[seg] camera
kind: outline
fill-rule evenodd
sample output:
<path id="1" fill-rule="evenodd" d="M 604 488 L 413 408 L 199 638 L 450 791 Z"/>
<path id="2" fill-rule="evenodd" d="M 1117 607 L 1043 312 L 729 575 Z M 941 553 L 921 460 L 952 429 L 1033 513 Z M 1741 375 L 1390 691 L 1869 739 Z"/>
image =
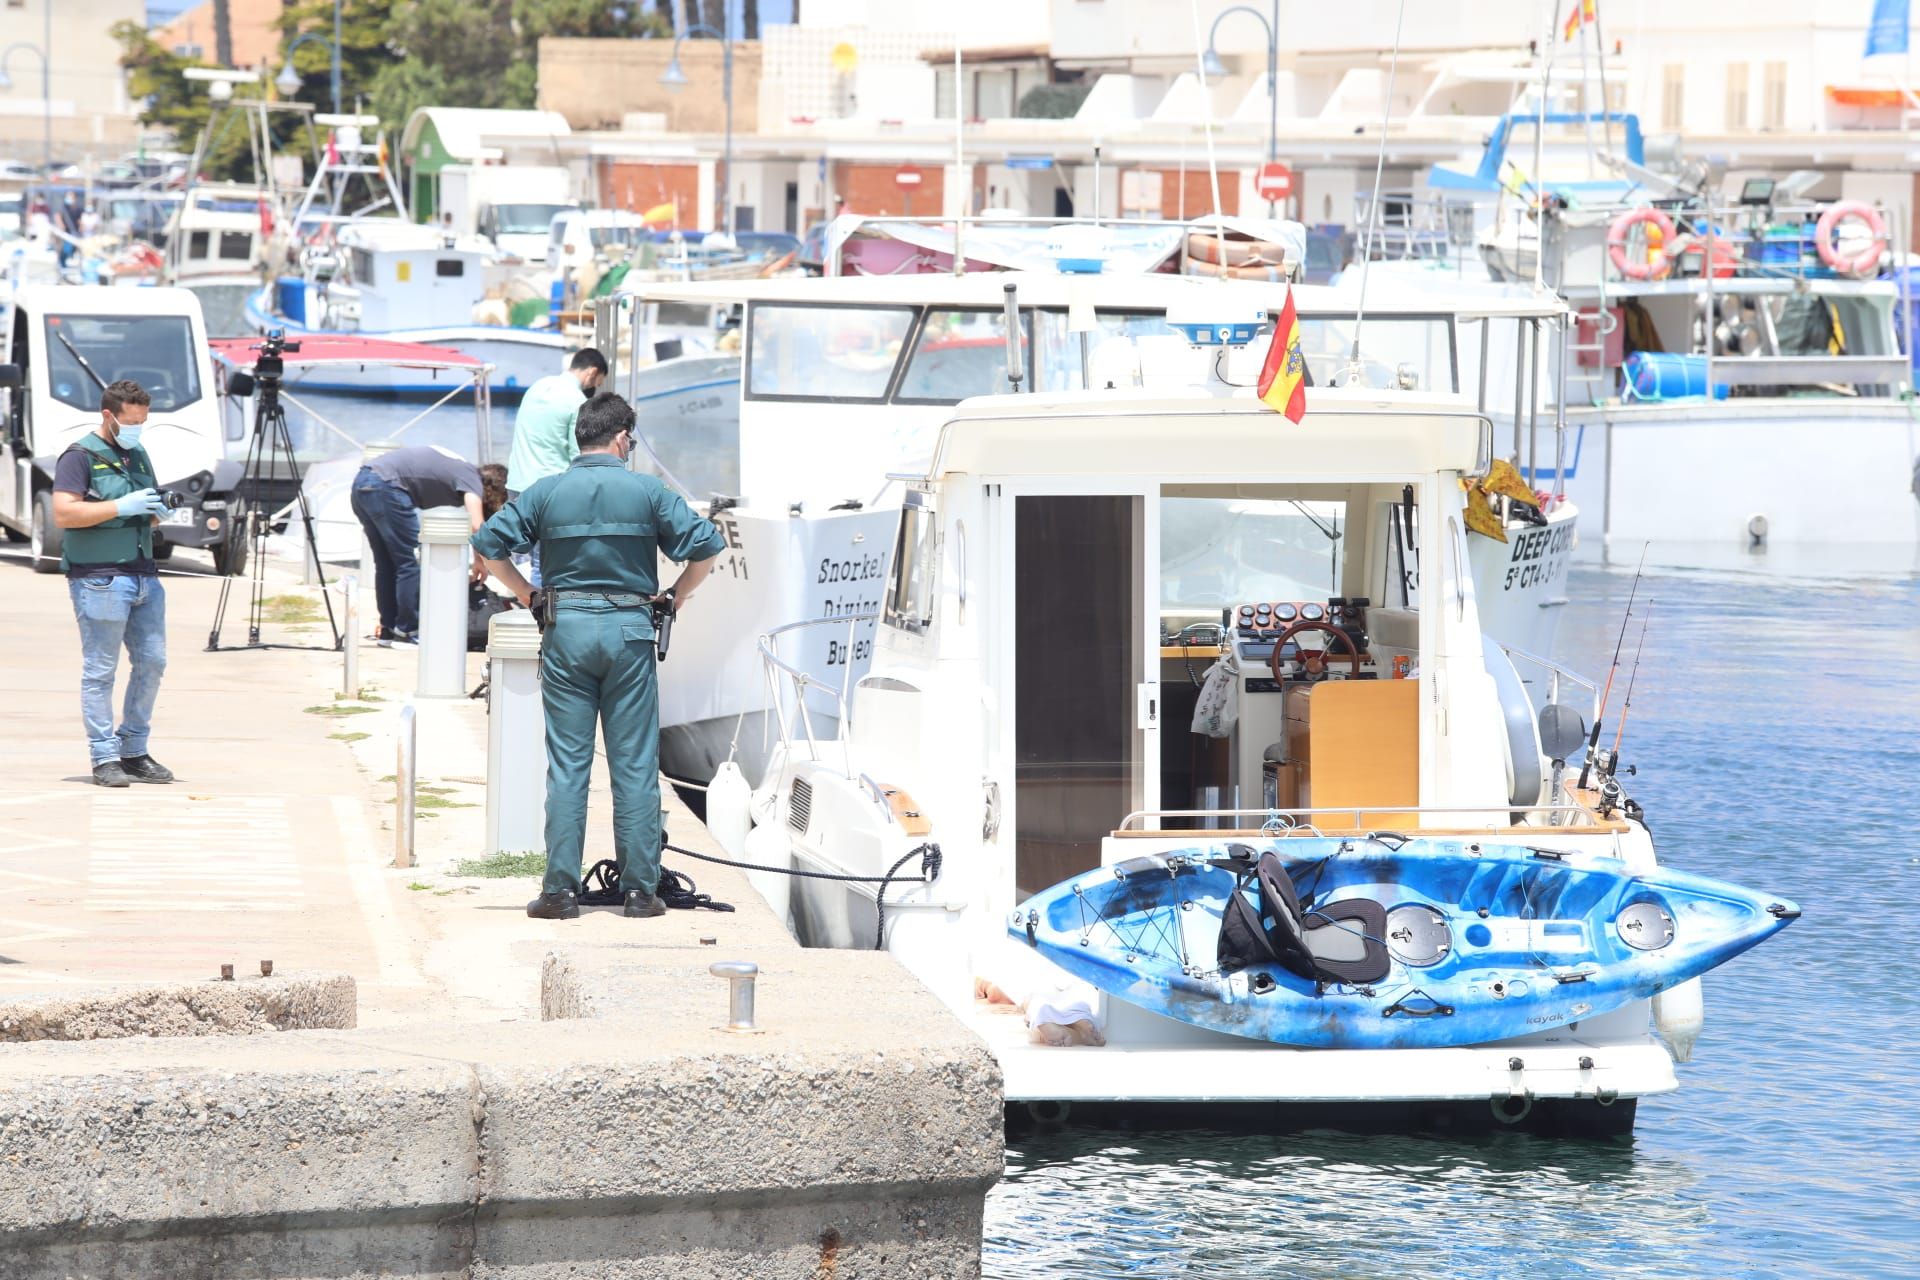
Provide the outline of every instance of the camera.
<path id="1" fill-rule="evenodd" d="M 259 353 L 252 370 L 257 381 L 279 380 L 284 374 L 284 353 L 298 353 L 301 349 L 300 341 L 286 341 L 283 329 L 272 329 L 267 332 L 262 342 L 252 347 Z"/>
<path id="2" fill-rule="evenodd" d="M 159 490 L 158 494 L 164 506 L 170 510 L 178 509 L 187 505 L 190 501 L 188 495 L 174 490 Z"/>

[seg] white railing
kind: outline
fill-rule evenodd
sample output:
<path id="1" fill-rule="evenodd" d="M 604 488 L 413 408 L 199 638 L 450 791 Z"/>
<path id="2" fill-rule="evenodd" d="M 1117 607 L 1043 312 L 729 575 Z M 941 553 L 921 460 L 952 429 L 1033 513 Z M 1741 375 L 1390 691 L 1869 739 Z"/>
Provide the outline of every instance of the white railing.
<path id="1" fill-rule="evenodd" d="M 1485 829 L 1490 835 L 1510 834 L 1518 827 L 1513 819 L 1542 816 L 1548 820 L 1542 825 L 1563 831 L 1579 826 L 1598 827 L 1598 817 L 1585 805 L 1567 803 L 1522 806 L 1374 805 L 1292 808 L 1146 809 L 1129 812 L 1116 829 L 1116 834 L 1150 829 L 1133 825 L 1138 821 L 1169 818 L 1210 820 L 1245 817 L 1258 819 L 1250 826 L 1229 828 L 1203 827 L 1198 831 L 1259 830 L 1271 835 L 1317 835 L 1324 824 L 1313 819 L 1348 818 L 1348 829 L 1388 832 L 1393 829 L 1379 820 L 1384 815 L 1403 815 L 1418 819 L 1407 835 L 1417 834 L 1427 816 L 1456 815 L 1468 820 L 1460 829 Z M 1508 825 L 1489 825 L 1489 815 L 1508 815 Z"/>
<path id="2" fill-rule="evenodd" d="M 855 778 L 850 749 L 852 671 L 856 627 L 878 621 L 877 613 L 862 613 L 839 617 L 814 619 L 782 625 L 760 635 L 757 646 L 768 688 L 768 703 L 778 725 L 782 746 L 791 749 L 797 738 L 805 739 L 812 759 L 820 759 L 819 745 L 824 735 L 815 731 L 814 717 L 816 710 L 809 697 L 817 690 L 828 697 L 836 724 L 835 735 L 842 749 L 844 775 Z M 843 670 L 837 687 L 781 656 L 781 638 L 843 626 L 845 630 Z"/>

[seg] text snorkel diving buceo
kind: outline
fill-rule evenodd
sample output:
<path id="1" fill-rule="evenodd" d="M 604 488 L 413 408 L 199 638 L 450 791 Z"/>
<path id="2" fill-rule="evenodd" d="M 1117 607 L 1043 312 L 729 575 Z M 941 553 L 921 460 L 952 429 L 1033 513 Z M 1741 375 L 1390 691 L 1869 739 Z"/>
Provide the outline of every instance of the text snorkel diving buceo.
<path id="1" fill-rule="evenodd" d="M 541 677 L 548 765 L 545 823 L 547 866 L 541 894 L 526 909 L 535 918 L 566 919 L 578 916 L 587 805 L 596 723 L 603 725 L 614 807 L 615 857 L 627 917 L 652 917 L 666 910 L 657 896 L 662 838 L 657 757 L 658 707 L 652 603 L 659 592 L 655 569 L 661 552 L 686 566 L 671 590 L 683 608 L 725 545 L 722 533 L 655 478 L 625 469 L 633 445 L 634 411 L 620 396 L 601 392 L 579 408 L 575 431 L 580 453 L 564 472 L 538 479 L 484 524 L 471 542 L 492 573 L 523 602 L 548 618 L 542 641 Z M 537 542 L 542 546 L 543 595 L 541 599 L 508 558 Z"/>

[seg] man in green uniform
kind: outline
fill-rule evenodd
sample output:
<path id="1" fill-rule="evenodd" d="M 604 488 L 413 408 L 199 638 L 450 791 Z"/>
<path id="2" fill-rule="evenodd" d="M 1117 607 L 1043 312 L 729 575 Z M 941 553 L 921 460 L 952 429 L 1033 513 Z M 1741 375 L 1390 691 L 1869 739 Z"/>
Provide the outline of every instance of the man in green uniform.
<path id="1" fill-rule="evenodd" d="M 661 842 L 657 755 L 658 707 L 651 605 L 658 592 L 658 554 L 687 564 L 670 593 L 683 608 L 725 545 L 722 533 L 654 478 L 625 469 L 633 445 L 634 411 L 621 397 L 604 392 L 580 407 L 575 431 L 580 453 L 565 472 L 538 480 L 488 520 L 471 541 L 494 575 L 527 606 L 552 609 L 542 642 L 542 686 L 548 765 L 545 825 L 547 868 L 541 894 L 527 906 L 528 916 L 550 919 L 576 918 L 596 721 L 603 726 L 614 801 L 615 850 L 626 917 L 653 917 L 666 910 L 657 895 Z M 507 557 L 540 542 L 545 579 L 541 600 Z"/>
<path id="2" fill-rule="evenodd" d="M 63 558 L 82 643 L 82 708 L 95 783 L 121 789 L 133 782 L 165 784 L 174 774 L 147 753 L 152 717 L 166 658 L 165 596 L 154 554 L 154 522 L 169 509 L 156 487 L 154 467 L 141 443 L 151 398 L 137 383 L 120 379 L 102 389 L 100 425 L 64 452 L 57 461 L 53 490 L 53 520 L 64 531 Z M 129 657 L 129 673 L 120 724 L 115 724 L 113 694 L 120 651 L 124 647 Z"/>

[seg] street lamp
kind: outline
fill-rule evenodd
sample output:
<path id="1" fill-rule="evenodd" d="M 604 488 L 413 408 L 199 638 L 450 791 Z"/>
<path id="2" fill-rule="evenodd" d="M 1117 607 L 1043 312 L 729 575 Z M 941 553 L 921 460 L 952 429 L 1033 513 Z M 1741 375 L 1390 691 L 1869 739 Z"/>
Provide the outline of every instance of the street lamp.
<path id="1" fill-rule="evenodd" d="M 342 74 L 341 59 L 341 0 L 335 0 L 333 13 L 334 27 L 332 40 L 315 33 L 305 33 L 296 37 L 287 48 L 283 68 L 274 81 L 276 89 L 285 97 L 292 97 L 300 89 L 301 79 L 293 64 L 295 52 L 306 42 L 316 41 L 329 47 L 331 58 L 330 72 L 332 111 L 337 116 L 341 111 Z"/>
<path id="2" fill-rule="evenodd" d="M 1208 45 L 1202 60 L 1203 73 L 1211 78 L 1224 76 L 1227 70 L 1217 51 L 1216 38 L 1218 27 L 1225 18 L 1237 12 L 1248 13 L 1261 23 L 1267 34 L 1267 85 L 1270 113 L 1269 143 L 1267 157 L 1269 162 L 1277 161 L 1277 39 L 1279 0 L 1273 0 L 1272 19 L 1248 5 L 1236 5 L 1222 11 L 1215 19 L 1209 31 Z M 1275 201 L 1268 200 L 1268 218 L 1275 216 Z"/>
<path id="3" fill-rule="evenodd" d="M 43 164 L 46 179 L 50 181 L 53 176 L 51 158 L 51 110 L 50 77 L 51 17 L 52 2 L 48 0 L 46 7 L 48 14 L 45 47 L 25 42 L 15 43 L 0 53 L 0 91 L 11 91 L 12 81 L 5 68 L 16 51 L 25 50 L 39 57 L 42 74 L 43 124 Z"/>
<path id="4" fill-rule="evenodd" d="M 724 151 L 719 185 L 722 195 L 724 213 L 721 222 L 728 234 L 734 233 L 734 209 L 731 190 L 731 173 L 733 117 L 733 48 L 730 36 L 704 23 L 696 23 L 677 33 L 671 50 L 669 64 L 657 81 L 671 93 L 676 93 L 687 86 L 689 81 L 680 64 L 678 56 L 682 41 L 690 35 L 704 33 L 723 42 L 723 90 L 725 101 L 725 128 Z M 731 28 L 731 5 L 728 0 L 722 0 L 722 25 Z"/>

